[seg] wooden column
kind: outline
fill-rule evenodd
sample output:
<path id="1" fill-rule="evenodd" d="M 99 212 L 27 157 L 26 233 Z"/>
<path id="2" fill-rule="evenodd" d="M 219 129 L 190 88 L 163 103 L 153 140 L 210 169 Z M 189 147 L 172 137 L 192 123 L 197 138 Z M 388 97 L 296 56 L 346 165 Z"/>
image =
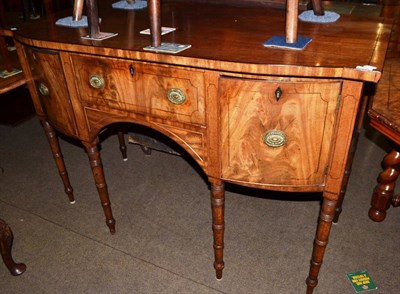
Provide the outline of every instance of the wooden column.
<path id="1" fill-rule="evenodd" d="M 89 34 L 90 38 L 98 38 L 100 34 L 100 30 L 99 21 L 97 0 L 86 0 L 87 13 Z"/>
<path id="2" fill-rule="evenodd" d="M 45 10 L 46 15 L 52 14 L 54 12 L 53 5 L 53 1 L 51 0 L 43 0 L 43 2 Z"/>
<path id="3" fill-rule="evenodd" d="M 298 16 L 298 0 L 287 0 L 286 19 L 286 43 L 297 43 L 297 36 Z"/>
<path id="4" fill-rule="evenodd" d="M 322 2 L 322 0 L 312 0 L 313 11 L 315 15 L 322 16 L 324 15 L 324 8 Z"/>
<path id="5" fill-rule="evenodd" d="M 84 0 L 75 0 L 74 2 L 73 15 L 73 19 L 74 21 L 78 21 L 82 19 L 83 8 Z"/>
<path id="6" fill-rule="evenodd" d="M 151 46 L 156 47 L 162 46 L 161 45 L 161 1 L 159 0 L 148 0 L 149 12 L 150 25 L 150 29 L 152 41 Z"/>

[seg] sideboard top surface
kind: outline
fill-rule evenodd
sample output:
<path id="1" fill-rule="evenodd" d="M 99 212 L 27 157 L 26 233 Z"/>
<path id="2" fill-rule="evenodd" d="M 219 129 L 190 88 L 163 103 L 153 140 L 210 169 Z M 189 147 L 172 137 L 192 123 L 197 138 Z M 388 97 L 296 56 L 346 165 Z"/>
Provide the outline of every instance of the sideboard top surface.
<path id="1" fill-rule="evenodd" d="M 139 34 L 143 30 L 149 28 L 148 9 L 133 11 L 111 9 L 111 1 L 99 1 L 99 14 L 101 18 L 101 31 L 117 33 L 117 36 L 101 41 L 93 41 L 82 39 L 88 33 L 86 28 L 75 29 L 54 25 L 57 19 L 72 15 L 72 11 L 64 11 L 33 23 L 23 24 L 15 34 L 16 39 L 28 45 L 51 49 L 135 59 L 139 60 L 254 74 L 272 74 L 306 76 L 338 77 L 377 82 L 380 76 L 380 72 L 367 72 L 355 70 L 356 66 L 369 65 L 376 66 L 378 71 L 382 69 L 391 27 L 378 18 L 366 18 L 342 15 L 337 22 L 328 24 L 318 24 L 299 21 L 298 26 L 299 36 L 311 37 L 313 41 L 303 50 L 289 50 L 264 47 L 262 43 L 273 36 L 285 36 L 285 9 L 257 7 L 236 7 L 197 3 L 162 3 L 161 26 L 177 28 L 175 32 L 162 36 L 162 42 L 167 42 L 192 45 L 192 47 L 177 54 L 150 53 L 142 49 L 152 43 L 149 35 Z"/>

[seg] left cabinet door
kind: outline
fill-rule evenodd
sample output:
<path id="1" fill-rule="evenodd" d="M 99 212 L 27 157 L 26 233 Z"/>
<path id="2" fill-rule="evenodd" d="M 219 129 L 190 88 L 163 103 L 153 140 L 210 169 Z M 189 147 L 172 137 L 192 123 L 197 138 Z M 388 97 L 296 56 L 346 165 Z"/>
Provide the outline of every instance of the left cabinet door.
<path id="1" fill-rule="evenodd" d="M 31 48 L 27 48 L 27 55 L 29 64 L 36 88 L 46 119 L 54 128 L 61 132 L 71 136 L 77 136 L 77 129 L 66 80 L 64 74 L 59 54 L 56 52 Z"/>

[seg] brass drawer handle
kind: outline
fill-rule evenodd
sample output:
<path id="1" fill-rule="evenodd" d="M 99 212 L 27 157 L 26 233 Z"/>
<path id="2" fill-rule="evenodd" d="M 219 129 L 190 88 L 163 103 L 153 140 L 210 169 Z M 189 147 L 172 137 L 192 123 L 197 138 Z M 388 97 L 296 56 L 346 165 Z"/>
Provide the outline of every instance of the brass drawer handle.
<path id="1" fill-rule="evenodd" d="M 99 89 L 104 88 L 105 83 L 104 78 L 99 75 L 95 74 L 91 74 L 89 78 L 89 82 L 92 87 L 96 89 Z"/>
<path id="2" fill-rule="evenodd" d="M 287 141 L 287 137 L 285 133 L 283 131 L 277 130 L 271 130 L 266 133 L 263 138 L 263 141 L 267 146 L 272 147 L 280 147 L 285 145 Z"/>
<path id="3" fill-rule="evenodd" d="M 43 83 L 41 82 L 38 87 L 39 88 L 39 92 L 44 96 L 48 96 L 49 94 L 49 90 L 47 86 Z"/>
<path id="4" fill-rule="evenodd" d="M 174 104 L 180 105 L 186 102 L 186 94 L 181 90 L 177 88 L 169 88 L 167 92 L 167 97 L 170 102 Z"/>

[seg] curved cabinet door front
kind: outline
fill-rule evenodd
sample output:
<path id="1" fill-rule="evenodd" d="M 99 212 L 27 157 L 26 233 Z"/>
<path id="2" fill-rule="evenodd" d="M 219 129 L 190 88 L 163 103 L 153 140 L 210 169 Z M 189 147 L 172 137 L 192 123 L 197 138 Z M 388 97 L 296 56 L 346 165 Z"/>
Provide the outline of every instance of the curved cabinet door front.
<path id="1" fill-rule="evenodd" d="M 58 53 L 50 51 L 39 50 L 30 48 L 27 51 L 29 63 L 32 73 L 39 98 L 47 120 L 50 124 L 58 130 L 68 135 L 77 136 L 77 130 L 68 90 L 67 91 L 66 81 Z"/>
<path id="2" fill-rule="evenodd" d="M 341 88 L 341 80 L 302 80 L 283 78 L 275 78 L 267 80 L 245 79 L 222 77 L 219 84 L 219 95 L 221 106 L 221 134 L 222 178 L 231 181 L 251 186 L 267 185 L 271 188 L 282 186 L 287 186 L 286 190 L 315 186 L 314 190 L 318 190 L 324 185 L 326 169 L 329 162 L 331 144 L 336 116 L 336 110 Z"/>

